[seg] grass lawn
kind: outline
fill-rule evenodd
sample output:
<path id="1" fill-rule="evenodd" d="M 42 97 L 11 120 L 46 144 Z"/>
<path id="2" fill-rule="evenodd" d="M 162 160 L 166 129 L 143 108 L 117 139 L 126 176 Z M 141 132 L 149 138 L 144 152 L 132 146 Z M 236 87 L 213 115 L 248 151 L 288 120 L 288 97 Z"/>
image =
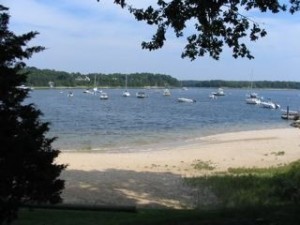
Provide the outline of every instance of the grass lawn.
<path id="1" fill-rule="evenodd" d="M 251 225 L 300 225 L 300 207 L 296 205 L 284 205 L 286 206 L 266 207 L 237 209 L 209 210 L 205 211 L 191 210 L 166 210 L 150 209 L 138 210 L 136 213 L 120 212 L 88 211 L 66 210 L 40 209 L 31 210 L 25 209 L 21 210 L 19 219 L 12 224 L 14 225 L 69 225 L 94 225 L 98 224 L 117 225 L 138 225 L 142 224 L 169 225 L 197 225 L 201 224 L 206 225 L 210 224 L 217 225 L 236 225 L 240 224 Z"/>

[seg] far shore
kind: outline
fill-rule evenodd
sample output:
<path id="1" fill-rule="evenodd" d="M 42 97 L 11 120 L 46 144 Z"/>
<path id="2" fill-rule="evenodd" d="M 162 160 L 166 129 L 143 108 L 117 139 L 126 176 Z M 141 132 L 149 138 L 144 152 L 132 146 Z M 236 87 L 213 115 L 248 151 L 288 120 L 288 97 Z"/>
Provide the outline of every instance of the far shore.
<path id="1" fill-rule="evenodd" d="M 35 90 L 53 90 L 58 89 L 56 90 L 67 89 L 92 89 L 95 87 L 93 86 L 56 86 L 52 87 L 46 86 L 33 86 L 27 85 Z M 273 91 L 282 91 L 299 90 L 296 88 L 252 88 L 252 91 L 266 90 Z M 146 86 L 132 87 L 130 86 L 126 88 L 129 89 L 164 89 L 167 87 L 163 86 Z M 97 86 L 97 88 L 102 89 L 124 89 L 124 86 Z M 249 92 L 249 87 L 228 87 L 224 86 L 223 89 L 235 89 L 248 90 Z M 186 88 L 199 89 L 217 89 L 220 87 L 188 87 Z M 171 89 L 182 89 L 182 87 L 180 86 L 173 86 L 167 88 Z"/>
<path id="2" fill-rule="evenodd" d="M 139 207 L 157 207 L 190 208 L 194 205 L 195 193 L 193 189 L 184 183 L 184 177 L 202 176 L 218 172 L 225 172 L 230 168 L 245 167 L 249 168 L 258 167 L 267 167 L 283 165 L 300 159 L 300 130 L 295 128 L 285 128 L 281 129 L 257 130 L 221 134 L 199 138 L 192 142 L 175 147 L 173 146 L 168 149 L 144 152 L 115 153 L 83 152 L 62 152 L 57 159 L 57 163 L 69 165 L 61 177 L 67 181 L 63 196 L 66 203 L 112 205 L 135 205 Z M 195 169 L 194 165 L 201 161 L 212 166 L 214 170 L 203 170 Z M 204 204 L 207 196 L 202 196 Z"/>

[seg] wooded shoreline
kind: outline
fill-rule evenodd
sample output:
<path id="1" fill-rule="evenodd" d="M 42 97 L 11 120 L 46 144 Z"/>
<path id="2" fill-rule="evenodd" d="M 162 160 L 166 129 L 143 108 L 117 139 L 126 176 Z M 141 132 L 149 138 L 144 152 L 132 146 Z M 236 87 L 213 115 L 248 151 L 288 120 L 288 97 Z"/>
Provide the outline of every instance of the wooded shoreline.
<path id="1" fill-rule="evenodd" d="M 33 67 L 27 67 L 24 72 L 28 72 L 26 85 L 34 87 L 49 87 L 51 83 L 55 87 L 67 87 L 71 88 L 78 87 L 90 88 L 95 86 L 102 87 L 117 88 L 124 87 L 126 76 L 127 76 L 129 88 L 153 87 L 162 88 L 169 87 L 167 88 L 192 87 L 215 88 L 221 87 L 232 88 L 249 88 L 251 83 L 253 88 L 282 89 L 300 89 L 300 82 L 292 81 L 239 81 L 217 80 L 178 80 L 170 75 L 149 73 L 130 73 L 132 74 L 114 73 L 110 74 L 96 73 L 83 74 L 79 73 L 71 73 L 63 71 L 59 71 L 46 69 L 40 69 Z"/>

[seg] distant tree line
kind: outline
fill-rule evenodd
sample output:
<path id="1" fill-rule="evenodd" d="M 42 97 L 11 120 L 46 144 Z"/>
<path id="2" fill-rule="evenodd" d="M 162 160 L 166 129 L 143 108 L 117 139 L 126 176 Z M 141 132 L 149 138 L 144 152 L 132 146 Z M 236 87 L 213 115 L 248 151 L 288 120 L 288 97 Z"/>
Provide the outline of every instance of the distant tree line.
<path id="1" fill-rule="evenodd" d="M 135 73 L 127 74 L 115 73 L 111 74 L 95 73 L 86 74 L 76 73 L 71 73 L 47 69 L 40 69 L 33 67 L 27 67 L 24 72 L 28 72 L 27 81 L 26 85 L 37 87 L 49 87 L 50 84 L 56 87 L 94 87 L 95 85 L 99 87 L 124 87 L 126 77 L 127 75 L 127 85 L 132 88 L 149 86 L 166 87 L 197 87 L 210 88 L 208 87 L 216 88 L 220 87 L 237 88 L 250 88 L 251 86 L 254 88 L 295 89 L 300 89 L 300 82 L 284 81 L 253 81 L 252 83 L 249 81 L 236 81 L 214 80 L 205 80 L 201 81 L 191 80 L 184 80 L 180 81 L 170 75 L 146 73 Z"/>
<path id="2" fill-rule="evenodd" d="M 213 87 L 218 88 L 218 87 L 239 88 L 251 88 L 249 87 L 256 88 L 260 88 L 281 89 L 300 89 L 300 82 L 284 81 L 252 81 L 254 82 L 246 81 L 235 81 L 215 80 L 196 81 L 194 80 L 185 80 L 187 81 L 182 81 L 182 85 L 188 87 L 206 87 L 204 88 Z"/>
<path id="3" fill-rule="evenodd" d="M 89 87 L 99 86 L 116 87 L 124 87 L 126 78 L 127 75 L 127 83 L 128 87 L 142 87 L 147 86 L 170 87 L 176 87 L 180 86 L 180 82 L 175 78 L 168 75 L 159 74 L 143 73 L 122 74 L 120 73 L 107 74 L 97 73 L 84 74 L 78 73 L 70 73 L 62 71 L 51 70 L 47 69 L 38 69 L 34 67 L 27 67 L 25 72 L 28 72 L 27 85 L 31 86 L 40 87 L 48 87 L 50 83 L 56 87 L 78 87 L 82 86 Z"/>

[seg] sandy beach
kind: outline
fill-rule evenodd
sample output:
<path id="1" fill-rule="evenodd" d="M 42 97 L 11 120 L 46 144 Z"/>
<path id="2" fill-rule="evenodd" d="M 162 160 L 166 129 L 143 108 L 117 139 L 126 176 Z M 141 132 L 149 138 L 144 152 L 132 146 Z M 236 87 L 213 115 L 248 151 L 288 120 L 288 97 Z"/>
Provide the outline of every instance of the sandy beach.
<path id="1" fill-rule="evenodd" d="M 228 168 L 247 167 L 267 167 L 280 165 L 300 159 L 300 130 L 295 128 L 249 131 L 221 134 L 194 139 L 179 146 L 161 149 L 155 151 L 122 153 L 80 152 L 62 152 L 58 158 L 57 163 L 68 164 L 67 169 L 62 173 L 62 177 L 66 182 L 66 187 L 63 193 L 64 203 L 106 205 L 127 205 L 141 207 L 155 207 L 192 208 L 200 203 L 204 206 L 212 201 L 213 196 L 206 190 L 198 191 L 187 185 L 184 181 L 184 177 L 201 176 L 222 171 L 227 171 Z M 204 162 L 214 167 L 213 170 L 194 169 L 194 165 L 200 162 Z"/>

